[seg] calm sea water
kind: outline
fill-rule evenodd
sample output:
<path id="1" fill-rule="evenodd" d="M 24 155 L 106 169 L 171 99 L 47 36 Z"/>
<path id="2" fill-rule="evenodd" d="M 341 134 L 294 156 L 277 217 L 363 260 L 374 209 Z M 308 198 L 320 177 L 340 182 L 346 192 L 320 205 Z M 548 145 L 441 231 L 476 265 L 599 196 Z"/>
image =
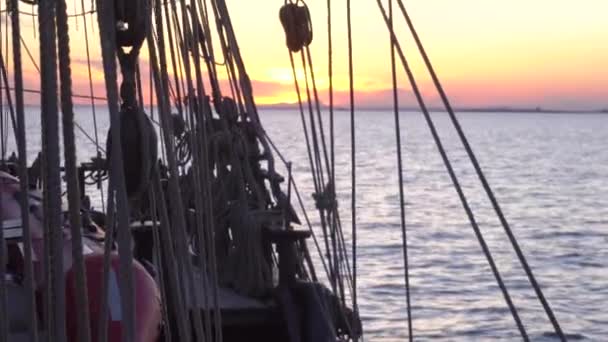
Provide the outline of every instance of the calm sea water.
<path id="1" fill-rule="evenodd" d="M 573 339 L 608 341 L 608 149 L 608 115 L 550 114 L 464 113 L 459 116 L 470 141 L 521 246 L 564 330 Z M 410 262 L 413 328 L 416 340 L 518 340 L 518 331 L 487 264 L 423 119 L 419 113 L 407 112 L 402 114 L 402 137 L 407 226 Z M 358 262 L 360 309 L 364 322 L 366 340 L 371 341 L 403 341 L 407 333 L 395 139 L 393 114 L 388 112 L 361 112 L 356 119 Z M 476 216 L 532 340 L 553 340 L 552 328 L 527 281 L 505 235 L 445 114 L 437 113 L 434 117 Z M 262 117 L 268 132 L 296 167 L 295 172 L 304 194 L 312 193 L 303 135 L 295 113 L 266 112 Z M 345 229 L 350 230 L 350 126 L 348 113 L 340 112 L 336 115 L 336 174 Z"/>
<path id="2" fill-rule="evenodd" d="M 571 340 L 608 341 L 608 195 L 608 115 L 521 113 L 462 113 L 459 117 L 490 183 L 518 240 L 562 327 Z M 481 251 L 420 113 L 404 112 L 402 118 L 403 169 L 410 265 L 413 329 L 416 340 L 468 341 L 473 340 L 518 340 L 518 331 Z M 396 158 L 394 119 L 391 112 L 359 112 L 356 119 L 357 153 L 358 293 L 366 341 L 402 341 L 407 335 L 406 314 Z M 435 113 L 434 117 L 475 214 L 532 341 L 555 341 L 551 326 L 534 294 L 457 138 L 445 114 Z M 309 172 L 305 142 L 298 113 L 294 111 L 263 111 L 261 117 L 268 133 L 294 167 L 293 171 L 314 224 L 318 224 L 311 197 L 313 188 Z M 346 239 L 350 241 L 350 130 L 348 113 L 339 111 L 336 115 L 336 178 Z M 35 110 L 30 108 L 29 145 L 30 156 L 39 149 L 39 136 Z M 94 133 L 90 110 L 78 109 L 77 121 L 88 133 Z M 94 153 L 94 145 L 79 133 L 81 160 Z M 99 128 L 107 128 L 107 116 L 100 109 Z"/>

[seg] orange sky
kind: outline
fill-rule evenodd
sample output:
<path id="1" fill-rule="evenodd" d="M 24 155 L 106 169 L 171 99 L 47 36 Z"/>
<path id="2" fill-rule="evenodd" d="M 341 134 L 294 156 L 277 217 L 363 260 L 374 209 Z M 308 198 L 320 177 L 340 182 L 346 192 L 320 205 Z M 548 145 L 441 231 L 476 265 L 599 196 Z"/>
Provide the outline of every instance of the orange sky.
<path id="1" fill-rule="evenodd" d="M 470 0 L 410 0 L 405 2 L 449 96 L 456 106 L 495 106 L 534 107 L 576 109 L 608 108 L 608 25 L 606 21 L 608 0 L 583 0 L 576 2 L 561 0 L 516 0 L 504 1 Z M 288 56 L 278 15 L 282 0 L 271 1 L 229 0 L 233 22 L 259 104 L 296 102 Z M 389 48 L 389 38 L 375 0 L 353 0 L 353 15 L 357 103 L 362 106 L 391 105 Z M 345 1 L 333 1 L 334 20 L 334 47 L 336 99 L 338 105 L 347 104 L 347 78 Z M 308 0 L 314 22 L 315 38 L 311 47 L 319 86 L 325 103 L 327 96 L 327 51 L 326 0 Z M 73 55 L 76 93 L 87 93 L 87 75 L 82 23 L 71 20 Z M 431 103 L 437 103 L 437 98 L 402 22 L 397 24 L 399 35 L 423 87 L 424 94 Z M 23 37 L 37 59 L 38 51 L 31 20 L 24 18 Z M 99 67 L 99 46 L 92 45 L 96 87 L 101 94 L 103 76 Z M 404 73 L 399 68 L 402 99 L 404 104 L 414 104 Z M 30 87 L 37 87 L 38 76 L 33 66 L 26 62 L 26 80 Z M 21 11 L 30 11 L 30 6 L 22 5 Z M 99 33 L 88 32 L 96 40 Z M 147 58 L 145 53 L 142 57 L 144 64 Z M 6 27 L 2 23 L 2 36 Z"/>

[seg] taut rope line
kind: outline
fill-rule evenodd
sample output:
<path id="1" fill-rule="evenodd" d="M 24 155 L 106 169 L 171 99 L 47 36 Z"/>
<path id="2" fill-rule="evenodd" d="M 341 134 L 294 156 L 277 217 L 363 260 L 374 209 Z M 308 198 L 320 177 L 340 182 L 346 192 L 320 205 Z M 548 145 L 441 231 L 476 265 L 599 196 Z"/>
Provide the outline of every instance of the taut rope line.
<path id="1" fill-rule="evenodd" d="M 395 55 L 395 40 L 391 38 L 391 68 L 393 92 L 395 129 L 397 155 L 398 171 L 400 216 L 402 235 L 402 240 L 404 267 L 404 271 L 406 298 L 406 303 L 408 330 L 408 338 L 410 342 L 413 342 L 413 331 L 409 274 L 408 250 L 407 231 L 405 212 L 405 199 L 404 188 L 403 165 L 402 149 L 401 144 L 401 132 L 399 106 L 398 92 L 396 68 Z M 393 30 L 394 26 L 393 5 L 393 0 L 389 0 L 390 29 Z"/>
<path id="2" fill-rule="evenodd" d="M 386 24 L 390 32 L 391 38 L 405 70 L 419 105 L 423 113 L 441 157 L 454 186 L 472 227 L 499 287 L 515 321 L 522 337 L 525 341 L 529 340 L 526 330 L 522 323 L 516 308 L 513 303 L 506 287 L 483 236 L 475 218 L 474 214 L 469 206 L 468 201 L 462 189 L 433 122 L 411 69 L 392 28 L 381 0 L 376 1 Z"/>
<path id="3" fill-rule="evenodd" d="M 445 92 L 421 41 L 410 17 L 402 1 L 403 0 L 397 0 L 400 8 L 412 35 L 423 58 L 426 66 L 432 78 L 434 84 L 438 92 L 462 143 L 490 201 L 505 231 L 530 282 L 534 289 L 536 294 L 553 326 L 556 333 L 562 341 L 567 341 L 562 330 L 531 269 L 515 237 L 489 184 L 456 116 L 449 100 Z"/>

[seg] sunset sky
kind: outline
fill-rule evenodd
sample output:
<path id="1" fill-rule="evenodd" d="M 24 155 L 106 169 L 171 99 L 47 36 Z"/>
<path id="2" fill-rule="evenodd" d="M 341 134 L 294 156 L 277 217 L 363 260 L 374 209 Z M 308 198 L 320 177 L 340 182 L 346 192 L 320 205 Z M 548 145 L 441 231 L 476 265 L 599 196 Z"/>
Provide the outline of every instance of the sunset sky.
<path id="1" fill-rule="evenodd" d="M 451 100 L 458 107 L 508 106 L 515 107 L 537 107 L 563 109 L 594 109 L 608 107 L 608 2 L 604 0 L 582 0 L 577 2 L 562 0 L 516 0 L 504 1 L 470 0 L 410 0 L 405 3 Z M 288 55 L 278 15 L 282 0 L 270 1 L 228 0 L 232 18 L 249 74 L 254 84 L 254 93 L 259 104 L 292 103 L 296 101 Z M 375 0 L 353 0 L 355 80 L 358 106 L 386 106 L 391 104 L 390 52 L 389 37 Z M 333 22 L 336 100 L 338 106 L 348 103 L 345 1 L 333 1 Z M 315 35 L 312 46 L 314 65 L 323 102 L 327 102 L 327 19 L 326 0 L 309 0 Z M 76 92 L 88 94 L 82 18 L 78 23 L 71 19 L 73 72 Z M 428 101 L 437 105 L 437 98 L 402 20 L 396 27 Z M 32 20 L 23 17 L 23 38 L 37 59 L 38 51 Z M 102 94 L 103 76 L 100 69 L 98 43 L 91 46 L 94 69 L 95 88 Z M 403 69 L 399 68 L 401 98 L 404 105 L 415 105 Z M 33 65 L 26 63 L 26 82 L 29 87 L 36 87 L 39 78 Z M 90 36 L 97 41 L 99 33 L 89 31 Z M 22 11 L 31 12 L 30 6 L 22 4 Z M 147 54 L 143 53 L 141 63 L 147 63 Z M 5 30 L 3 13 L 1 31 Z"/>

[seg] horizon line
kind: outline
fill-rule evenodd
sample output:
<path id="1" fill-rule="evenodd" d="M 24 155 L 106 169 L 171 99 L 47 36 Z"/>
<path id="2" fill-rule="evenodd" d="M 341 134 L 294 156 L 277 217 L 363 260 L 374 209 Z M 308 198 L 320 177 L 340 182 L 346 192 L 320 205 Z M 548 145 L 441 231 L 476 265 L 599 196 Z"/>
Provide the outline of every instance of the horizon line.
<path id="1" fill-rule="evenodd" d="M 541 106 L 525 107 L 502 105 L 494 105 L 490 106 L 468 106 L 454 107 L 454 111 L 459 112 L 513 112 L 532 113 L 536 112 L 541 113 L 608 113 L 608 105 L 602 108 L 586 109 L 582 109 L 546 108 Z M 299 109 L 299 103 L 277 103 L 273 104 L 262 104 L 256 106 L 261 109 Z M 394 110 L 394 106 L 385 106 L 381 105 L 377 106 L 361 105 L 354 108 L 372 111 L 385 111 Z M 421 107 L 413 106 L 401 106 L 397 109 L 408 111 L 419 111 Z M 446 108 L 442 106 L 427 107 L 429 111 L 438 112 L 447 112 Z M 335 110 L 343 111 L 351 109 L 347 106 L 334 106 Z M 320 104 L 321 109 L 329 109 L 330 107 L 325 104 Z"/>

